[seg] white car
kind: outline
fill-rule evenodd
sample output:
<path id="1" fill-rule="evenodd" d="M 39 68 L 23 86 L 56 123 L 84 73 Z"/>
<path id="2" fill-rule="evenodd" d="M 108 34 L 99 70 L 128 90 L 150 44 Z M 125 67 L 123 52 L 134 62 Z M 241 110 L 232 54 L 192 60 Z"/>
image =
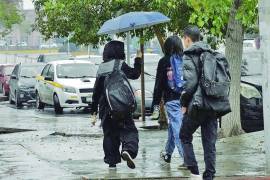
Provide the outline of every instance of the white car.
<path id="1" fill-rule="evenodd" d="M 75 61 L 67 60 L 60 61 L 54 61 L 47 64 L 44 68 L 40 76 L 37 77 L 37 83 L 35 87 L 36 93 L 36 107 L 39 109 L 44 109 L 45 105 L 50 105 L 54 106 L 55 112 L 58 114 L 63 113 L 63 108 L 74 108 L 89 107 L 92 101 L 92 97 L 94 84 L 96 79 L 96 68 L 94 64 L 88 61 L 84 61 L 74 60 Z"/>

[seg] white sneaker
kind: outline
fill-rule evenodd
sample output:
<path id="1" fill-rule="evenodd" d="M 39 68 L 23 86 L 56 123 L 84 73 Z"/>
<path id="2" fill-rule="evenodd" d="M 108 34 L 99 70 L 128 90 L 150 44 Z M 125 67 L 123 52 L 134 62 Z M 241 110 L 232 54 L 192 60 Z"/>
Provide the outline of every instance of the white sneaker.
<path id="1" fill-rule="evenodd" d="M 199 175 L 191 174 L 190 176 L 190 180 L 203 180 L 201 175 Z"/>

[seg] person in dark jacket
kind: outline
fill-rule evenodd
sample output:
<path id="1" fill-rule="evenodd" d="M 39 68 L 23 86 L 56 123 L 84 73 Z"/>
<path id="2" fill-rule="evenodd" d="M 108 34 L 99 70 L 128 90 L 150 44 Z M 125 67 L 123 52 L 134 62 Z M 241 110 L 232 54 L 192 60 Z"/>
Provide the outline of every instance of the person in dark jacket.
<path id="1" fill-rule="evenodd" d="M 183 153 L 182 144 L 179 138 L 179 133 L 182 122 L 182 118 L 183 116 L 181 111 L 180 100 L 181 91 L 177 92 L 172 89 L 169 85 L 169 81 L 172 71 L 171 62 L 171 58 L 178 57 L 177 60 L 182 62 L 183 48 L 181 39 L 177 36 L 171 36 L 165 41 L 164 46 L 164 52 L 165 56 L 159 61 L 156 76 L 156 80 L 154 89 L 153 104 L 155 111 L 157 111 L 162 98 L 163 98 L 165 104 L 168 117 L 169 124 L 168 129 L 168 136 L 167 143 L 165 149 L 165 153 L 161 155 L 165 162 L 170 163 L 172 154 L 176 146 L 178 150 L 180 157 L 183 157 Z M 180 74 L 184 74 L 181 71 Z M 182 166 L 182 161 L 181 164 Z"/>
<path id="2" fill-rule="evenodd" d="M 199 171 L 192 144 L 193 134 L 200 126 L 201 128 L 201 134 L 203 147 L 204 151 L 205 169 L 203 176 L 203 180 L 212 180 L 214 177 L 216 170 L 215 171 L 216 155 L 216 149 L 215 145 L 217 138 L 217 118 L 214 113 L 209 112 L 205 111 L 199 111 L 196 117 L 191 117 L 187 115 L 190 106 L 192 102 L 192 99 L 197 91 L 199 84 L 199 78 L 201 70 L 200 63 L 200 56 L 202 52 L 210 50 L 210 47 L 205 43 L 200 40 L 200 29 L 196 26 L 188 26 L 184 31 L 184 35 L 183 40 L 185 48 L 183 59 L 184 78 L 185 82 L 183 91 L 181 97 L 182 111 L 185 115 L 183 121 L 180 133 L 180 138 L 183 144 L 184 156 L 184 161 L 188 168 L 191 172 L 192 179 L 201 179 Z"/>
<path id="3" fill-rule="evenodd" d="M 139 144 L 138 132 L 132 117 L 132 114 L 129 114 L 124 121 L 112 118 L 110 112 L 109 104 L 106 99 L 104 90 L 104 86 L 105 74 L 98 74 L 94 87 L 92 107 L 92 114 L 95 115 L 99 111 L 99 116 L 103 130 L 104 135 L 103 144 L 104 154 L 105 152 L 104 162 L 108 164 L 110 168 L 116 168 L 116 164 L 121 162 L 121 158 L 127 162 L 128 167 L 134 169 L 135 165 L 133 159 L 137 156 L 138 150 L 138 142 Z M 112 41 L 105 45 L 103 56 L 104 64 L 114 60 L 125 60 L 124 43 L 119 41 Z M 130 67 L 124 61 L 121 68 L 121 69 L 129 79 L 139 79 L 141 72 L 141 53 L 138 53 L 135 61 L 134 68 Z M 121 153 L 119 151 L 120 144 L 122 144 L 122 148 Z"/>

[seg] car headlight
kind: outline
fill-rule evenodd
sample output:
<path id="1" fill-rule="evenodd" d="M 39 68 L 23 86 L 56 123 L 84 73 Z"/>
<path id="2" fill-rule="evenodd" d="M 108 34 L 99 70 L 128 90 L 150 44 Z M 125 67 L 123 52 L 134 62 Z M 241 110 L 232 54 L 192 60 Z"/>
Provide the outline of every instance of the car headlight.
<path id="1" fill-rule="evenodd" d="M 261 93 L 254 87 L 250 85 L 243 83 L 241 83 L 241 95 L 248 99 L 255 98 L 262 98 Z"/>
<path id="2" fill-rule="evenodd" d="M 72 87 L 64 87 L 63 90 L 64 92 L 71 93 L 76 93 L 76 89 Z"/>
<path id="3" fill-rule="evenodd" d="M 146 90 L 145 93 L 145 97 L 148 98 L 152 98 L 152 93 L 151 92 Z M 140 89 L 135 91 L 135 96 L 140 97 L 141 97 L 141 90 Z"/>

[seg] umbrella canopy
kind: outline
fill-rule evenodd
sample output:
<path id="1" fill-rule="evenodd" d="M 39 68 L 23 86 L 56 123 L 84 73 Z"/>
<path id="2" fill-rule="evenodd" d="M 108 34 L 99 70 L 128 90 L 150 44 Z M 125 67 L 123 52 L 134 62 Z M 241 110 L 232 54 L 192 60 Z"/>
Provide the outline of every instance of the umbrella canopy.
<path id="1" fill-rule="evenodd" d="M 105 22 L 98 32 L 99 35 L 106 34 L 114 34 L 129 31 L 131 30 L 144 28 L 163 23 L 170 21 L 170 19 L 166 16 L 161 13 L 157 12 L 131 12 L 126 14 L 125 14 L 112 19 Z"/>

